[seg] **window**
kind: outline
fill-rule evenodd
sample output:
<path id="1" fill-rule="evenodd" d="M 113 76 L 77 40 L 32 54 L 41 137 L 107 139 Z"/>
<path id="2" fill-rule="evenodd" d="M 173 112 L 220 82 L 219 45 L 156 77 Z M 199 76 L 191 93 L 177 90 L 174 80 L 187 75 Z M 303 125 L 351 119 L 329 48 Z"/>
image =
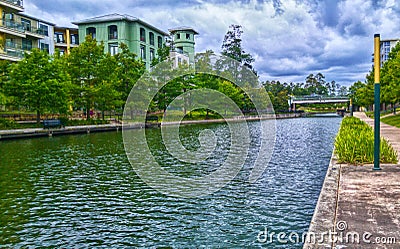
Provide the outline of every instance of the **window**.
<path id="1" fill-rule="evenodd" d="M 109 53 L 113 56 L 117 54 L 118 54 L 119 50 L 118 49 L 118 43 L 110 43 L 109 46 Z"/>
<path id="2" fill-rule="evenodd" d="M 88 27 L 90 28 L 87 28 L 86 33 L 86 35 L 89 35 L 93 38 L 91 39 L 96 39 L 96 28 L 92 27 Z"/>
<path id="3" fill-rule="evenodd" d="M 140 28 L 140 41 L 145 42 L 146 42 L 146 38 L 145 29 L 144 28 Z"/>
<path id="4" fill-rule="evenodd" d="M 190 34 L 186 34 L 186 39 L 189 40 L 190 40 Z"/>
<path id="5" fill-rule="evenodd" d="M 47 51 L 45 52 L 49 53 L 49 44 L 42 43 L 40 45 L 40 49 L 43 51 Z"/>
<path id="6" fill-rule="evenodd" d="M 140 55 L 142 60 L 145 60 L 146 58 L 146 47 L 142 45 L 141 47 L 140 45 Z"/>
<path id="7" fill-rule="evenodd" d="M 71 44 L 78 45 L 79 43 L 78 34 L 71 34 L 70 36 L 71 40 Z"/>
<path id="8" fill-rule="evenodd" d="M 48 26 L 43 24 L 40 24 L 39 27 L 39 33 L 43 35 L 47 36 L 49 35 Z"/>
<path id="9" fill-rule="evenodd" d="M 65 50 L 64 49 L 60 49 L 59 51 L 60 55 L 65 55 Z"/>
<path id="10" fill-rule="evenodd" d="M 29 52 L 32 48 L 32 40 L 27 39 L 23 38 L 22 41 L 22 49 L 24 50 L 28 50 Z"/>
<path id="11" fill-rule="evenodd" d="M 151 32 L 149 33 L 150 45 L 153 45 L 154 47 L 155 43 L 154 39 L 155 41 L 154 34 L 155 33 Z"/>
<path id="12" fill-rule="evenodd" d="M 161 36 L 158 36 L 158 48 L 162 48 L 163 44 L 163 40 Z"/>
<path id="13" fill-rule="evenodd" d="M 180 34 L 176 34 L 176 38 L 179 39 L 180 39 Z"/>
<path id="14" fill-rule="evenodd" d="M 118 39 L 118 29 L 116 25 L 111 25 L 108 27 L 109 35 L 109 40 L 113 40 Z"/>
<path id="15" fill-rule="evenodd" d="M 64 34 L 61 32 L 55 32 L 55 36 L 54 38 L 56 43 L 65 43 L 64 38 Z"/>
<path id="16" fill-rule="evenodd" d="M 31 21 L 23 18 L 21 18 L 21 23 L 26 31 L 31 31 Z"/>
<path id="17" fill-rule="evenodd" d="M 150 61 L 154 61 L 153 60 L 155 57 L 155 53 L 154 49 L 150 49 Z"/>

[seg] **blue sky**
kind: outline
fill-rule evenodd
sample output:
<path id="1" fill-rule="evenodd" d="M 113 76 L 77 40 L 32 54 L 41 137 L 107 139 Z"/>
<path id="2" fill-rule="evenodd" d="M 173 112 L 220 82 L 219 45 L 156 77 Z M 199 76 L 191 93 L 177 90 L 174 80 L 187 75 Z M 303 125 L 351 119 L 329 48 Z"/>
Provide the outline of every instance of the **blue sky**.
<path id="1" fill-rule="evenodd" d="M 303 82 L 308 74 L 322 72 L 328 81 L 334 80 L 341 85 L 349 85 L 358 80 L 364 81 L 372 65 L 373 35 L 380 32 L 382 39 L 400 38 L 400 1 L 396 0 L 269 0 L 251 0 L 233 1 L 211 0 L 128 0 L 124 1 L 110 0 L 78 0 L 24 0 L 25 13 L 56 23 L 61 26 L 72 26 L 71 22 L 105 14 L 117 13 L 135 16 L 163 30 L 180 26 L 191 26 L 201 34 L 196 37 L 196 51 L 201 52 L 211 49 L 219 54 L 224 36 L 230 24 L 241 24 L 244 30 L 243 39 L 244 50 L 252 54 L 256 61 L 254 65 L 262 80 L 279 80 L 283 82 Z"/>

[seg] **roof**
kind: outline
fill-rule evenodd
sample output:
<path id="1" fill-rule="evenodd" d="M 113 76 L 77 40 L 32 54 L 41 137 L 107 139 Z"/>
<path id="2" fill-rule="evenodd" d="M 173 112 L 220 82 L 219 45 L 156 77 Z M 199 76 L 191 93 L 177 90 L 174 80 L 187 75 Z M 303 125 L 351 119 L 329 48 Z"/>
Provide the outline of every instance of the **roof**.
<path id="1" fill-rule="evenodd" d="M 80 21 L 72 22 L 72 23 L 76 25 L 100 23 L 118 21 L 137 22 L 158 32 L 166 36 L 170 35 L 169 34 L 145 22 L 138 18 L 128 15 L 123 15 L 116 13 L 112 14 L 110 14 L 91 18 Z"/>
<path id="2" fill-rule="evenodd" d="M 396 38 L 394 39 L 383 39 L 379 40 L 382 42 L 389 41 L 400 41 L 400 38 Z"/>
<path id="3" fill-rule="evenodd" d="M 18 16 L 29 18 L 40 22 L 45 23 L 52 26 L 56 26 L 56 24 L 40 19 L 26 14 L 24 13 L 17 13 Z"/>
<path id="4" fill-rule="evenodd" d="M 169 29 L 169 32 L 172 34 L 179 31 L 190 31 L 194 33 L 196 35 L 200 34 L 197 31 L 190 27 L 184 26 L 181 27 L 173 28 L 174 29 Z"/>
<path id="5" fill-rule="evenodd" d="M 65 29 L 73 30 L 77 31 L 79 29 L 76 27 L 70 27 L 58 26 L 53 27 L 56 29 L 67 30 Z"/>

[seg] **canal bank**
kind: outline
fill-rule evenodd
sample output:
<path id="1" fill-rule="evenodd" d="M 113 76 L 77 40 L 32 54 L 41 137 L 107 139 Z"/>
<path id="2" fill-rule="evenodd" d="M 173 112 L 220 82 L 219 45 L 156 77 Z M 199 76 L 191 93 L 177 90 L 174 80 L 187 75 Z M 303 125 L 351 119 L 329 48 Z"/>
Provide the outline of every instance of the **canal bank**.
<path id="1" fill-rule="evenodd" d="M 86 134 L 101 132 L 118 131 L 122 130 L 123 125 L 118 123 L 113 124 L 97 125 L 71 126 L 67 126 L 62 128 L 56 129 L 31 128 L 27 129 L 0 130 L 0 140 L 20 139 L 24 138 L 47 137 L 64 135 L 83 134 L 88 133 Z M 255 121 L 271 119 L 281 119 L 298 118 L 302 116 L 298 113 L 292 114 L 279 114 L 267 116 L 255 117 L 247 117 L 245 121 Z M 212 119 L 210 120 L 194 120 L 190 121 L 168 122 L 164 122 L 163 125 L 181 125 L 202 124 L 219 123 L 223 123 L 227 121 L 220 119 Z M 123 128 L 131 129 L 140 129 L 146 126 L 143 124 L 131 124 L 133 125 L 126 126 Z M 241 119 L 231 119 L 231 121 L 236 121 Z M 157 124 L 151 125 L 156 127 L 159 125 Z"/>
<path id="2" fill-rule="evenodd" d="M 307 239 L 304 244 L 303 249 L 321 248 L 400 248 L 400 165 L 382 165 L 380 171 L 373 171 L 373 165 L 357 166 L 337 163 L 335 156 L 333 154 L 310 226 Z M 381 135 L 390 141 L 394 148 L 399 152 L 399 147 L 395 145 L 400 143 L 400 129 L 382 124 Z M 374 121 L 370 119 L 363 113 L 354 113 L 354 115 L 372 126 Z"/>

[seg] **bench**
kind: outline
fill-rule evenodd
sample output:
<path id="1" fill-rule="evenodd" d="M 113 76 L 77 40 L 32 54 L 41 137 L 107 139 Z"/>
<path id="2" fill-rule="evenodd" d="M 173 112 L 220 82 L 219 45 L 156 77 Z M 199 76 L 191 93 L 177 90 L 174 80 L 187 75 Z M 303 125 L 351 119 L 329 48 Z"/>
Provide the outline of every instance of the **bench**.
<path id="1" fill-rule="evenodd" d="M 62 120 L 56 119 L 51 119 L 47 120 L 43 120 L 43 125 L 45 130 L 46 128 L 48 129 L 54 127 L 59 127 L 59 128 L 63 127 L 63 125 L 61 121 Z"/>

